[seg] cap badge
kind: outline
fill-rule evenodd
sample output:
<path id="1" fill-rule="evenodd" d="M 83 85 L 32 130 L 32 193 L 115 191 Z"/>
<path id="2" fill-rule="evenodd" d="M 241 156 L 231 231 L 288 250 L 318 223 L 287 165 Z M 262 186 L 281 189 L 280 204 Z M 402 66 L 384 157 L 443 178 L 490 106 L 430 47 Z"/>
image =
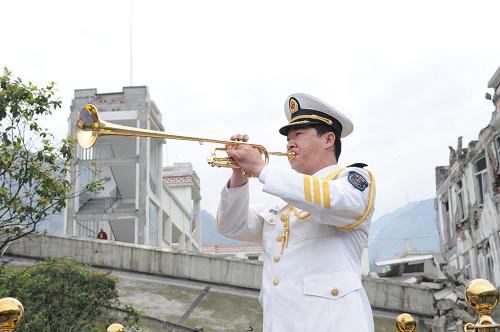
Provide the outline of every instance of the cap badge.
<path id="1" fill-rule="evenodd" d="M 298 102 L 295 98 L 291 97 L 289 101 L 289 109 L 291 113 L 292 114 L 298 111 L 299 110 L 299 106 Z"/>

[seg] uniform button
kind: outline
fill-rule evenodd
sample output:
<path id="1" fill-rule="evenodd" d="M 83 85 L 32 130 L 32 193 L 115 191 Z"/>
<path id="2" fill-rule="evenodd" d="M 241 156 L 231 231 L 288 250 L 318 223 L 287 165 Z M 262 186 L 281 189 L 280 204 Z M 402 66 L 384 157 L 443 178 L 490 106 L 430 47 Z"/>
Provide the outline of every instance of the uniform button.
<path id="1" fill-rule="evenodd" d="M 279 285 L 279 283 L 280 281 L 276 279 L 273 280 L 273 285 L 275 286 Z"/>
<path id="2" fill-rule="evenodd" d="M 337 296 L 339 294 L 339 290 L 335 288 L 333 288 L 330 293 L 331 293 L 332 296 Z"/>
<path id="3" fill-rule="evenodd" d="M 280 261 L 280 256 L 274 256 L 273 259 L 274 262 L 277 263 Z"/>
<path id="4" fill-rule="evenodd" d="M 277 243 L 278 242 L 281 242 L 283 238 L 283 236 L 282 235 L 278 235 L 276 238 Z"/>

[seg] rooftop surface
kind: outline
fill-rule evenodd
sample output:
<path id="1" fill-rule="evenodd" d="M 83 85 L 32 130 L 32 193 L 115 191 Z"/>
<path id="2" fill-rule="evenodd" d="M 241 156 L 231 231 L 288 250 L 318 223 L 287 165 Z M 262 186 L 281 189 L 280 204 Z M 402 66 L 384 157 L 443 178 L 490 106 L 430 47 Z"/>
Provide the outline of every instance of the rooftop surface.
<path id="1" fill-rule="evenodd" d="M 102 269 L 94 269 L 108 273 L 118 278 L 118 286 L 120 297 L 122 301 L 133 305 L 144 313 L 146 317 L 143 322 L 145 332 L 184 331 L 200 331 L 202 328 L 204 332 L 221 331 L 262 331 L 262 310 L 258 300 L 258 291 L 219 285 L 214 285 L 193 281 L 170 278 L 139 273 Z M 376 332 L 395 332 L 394 323 L 395 315 L 391 313 L 379 313 L 375 318 Z M 8 265 L 19 266 L 28 266 L 34 264 L 36 260 L 14 257 L 7 257 Z M 176 329 L 172 328 L 175 324 L 180 326 Z M 418 331 L 426 331 L 424 328 Z"/>

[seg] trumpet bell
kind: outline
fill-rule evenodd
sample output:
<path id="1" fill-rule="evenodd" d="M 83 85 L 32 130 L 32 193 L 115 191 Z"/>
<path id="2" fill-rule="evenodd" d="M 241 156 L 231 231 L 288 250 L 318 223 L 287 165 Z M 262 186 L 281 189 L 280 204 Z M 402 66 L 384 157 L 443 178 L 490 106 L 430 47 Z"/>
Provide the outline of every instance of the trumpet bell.
<path id="1" fill-rule="evenodd" d="M 86 104 L 80 111 L 76 124 L 77 124 L 77 139 L 80 146 L 85 149 L 92 147 L 95 143 L 99 134 L 99 125 L 100 121 L 97 109 L 92 104 Z"/>

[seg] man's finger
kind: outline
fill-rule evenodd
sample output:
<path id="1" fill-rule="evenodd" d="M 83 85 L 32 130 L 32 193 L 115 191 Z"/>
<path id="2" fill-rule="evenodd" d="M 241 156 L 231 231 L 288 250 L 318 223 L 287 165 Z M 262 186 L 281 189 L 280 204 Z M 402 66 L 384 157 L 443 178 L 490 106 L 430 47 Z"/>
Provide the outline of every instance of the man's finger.
<path id="1" fill-rule="evenodd" d="M 231 140 L 238 141 L 241 139 L 242 135 L 240 134 L 235 134 L 231 136 Z"/>
<path id="2" fill-rule="evenodd" d="M 231 150 L 227 150 L 227 153 L 229 157 L 235 160 L 238 160 L 240 158 L 240 154 L 235 150 L 233 149 Z"/>
<path id="3" fill-rule="evenodd" d="M 249 140 L 249 136 L 245 134 L 233 134 L 230 139 L 231 140 L 236 141 L 240 141 L 247 142 Z"/>
<path id="4" fill-rule="evenodd" d="M 232 157 L 234 154 L 234 150 L 227 150 L 227 153 L 229 157 Z"/>

